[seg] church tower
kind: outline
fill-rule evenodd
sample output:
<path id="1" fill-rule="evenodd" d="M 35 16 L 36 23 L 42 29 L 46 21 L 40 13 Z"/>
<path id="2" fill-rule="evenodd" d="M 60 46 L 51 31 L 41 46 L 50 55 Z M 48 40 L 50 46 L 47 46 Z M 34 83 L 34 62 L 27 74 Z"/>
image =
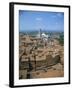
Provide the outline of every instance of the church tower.
<path id="1" fill-rule="evenodd" d="M 42 36 L 42 32 L 40 28 L 39 35 L 40 33 L 40 39 Z"/>

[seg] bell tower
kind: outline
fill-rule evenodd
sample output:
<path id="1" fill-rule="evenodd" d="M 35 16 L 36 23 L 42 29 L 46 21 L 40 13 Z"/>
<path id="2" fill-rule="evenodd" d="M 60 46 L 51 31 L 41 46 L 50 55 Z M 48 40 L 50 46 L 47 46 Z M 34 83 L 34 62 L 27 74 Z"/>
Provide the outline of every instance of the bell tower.
<path id="1" fill-rule="evenodd" d="M 42 32 L 40 28 L 39 35 L 40 33 L 40 39 L 42 36 Z"/>

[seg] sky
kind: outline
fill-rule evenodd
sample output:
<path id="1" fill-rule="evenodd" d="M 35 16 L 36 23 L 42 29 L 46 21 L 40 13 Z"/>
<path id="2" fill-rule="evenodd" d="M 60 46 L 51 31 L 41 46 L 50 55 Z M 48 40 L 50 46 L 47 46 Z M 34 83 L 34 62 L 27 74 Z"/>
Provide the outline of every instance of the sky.
<path id="1" fill-rule="evenodd" d="M 46 11 L 48 12 L 42 11 L 29 11 L 25 10 L 27 11 L 23 10 L 19 10 L 19 27 L 20 31 L 24 31 L 27 30 L 25 31 L 29 30 L 27 31 L 35 30 L 39 30 L 40 29 L 44 30 L 48 30 L 51 31 L 49 30 L 54 31 L 64 31 L 64 13 L 62 12 L 50 12 Z"/>

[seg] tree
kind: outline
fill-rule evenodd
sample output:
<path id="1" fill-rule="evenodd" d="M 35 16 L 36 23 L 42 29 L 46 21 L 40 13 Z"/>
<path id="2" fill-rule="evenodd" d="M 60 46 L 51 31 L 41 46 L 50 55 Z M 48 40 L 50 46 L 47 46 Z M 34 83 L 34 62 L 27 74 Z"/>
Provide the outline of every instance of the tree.
<path id="1" fill-rule="evenodd" d="M 62 45 L 63 47 L 64 43 L 64 35 L 60 35 L 60 38 L 58 39 L 61 46 Z"/>

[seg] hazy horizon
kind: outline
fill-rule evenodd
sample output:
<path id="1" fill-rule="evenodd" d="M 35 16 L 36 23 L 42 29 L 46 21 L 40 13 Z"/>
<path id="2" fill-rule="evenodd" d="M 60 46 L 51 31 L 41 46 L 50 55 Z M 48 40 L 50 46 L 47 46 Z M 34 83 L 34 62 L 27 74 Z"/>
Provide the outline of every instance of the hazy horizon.
<path id="1" fill-rule="evenodd" d="M 40 30 L 43 32 L 64 32 L 64 30 Z M 34 30 L 21 30 L 18 32 L 39 32 L 40 28 L 39 30 L 32 29 Z"/>

